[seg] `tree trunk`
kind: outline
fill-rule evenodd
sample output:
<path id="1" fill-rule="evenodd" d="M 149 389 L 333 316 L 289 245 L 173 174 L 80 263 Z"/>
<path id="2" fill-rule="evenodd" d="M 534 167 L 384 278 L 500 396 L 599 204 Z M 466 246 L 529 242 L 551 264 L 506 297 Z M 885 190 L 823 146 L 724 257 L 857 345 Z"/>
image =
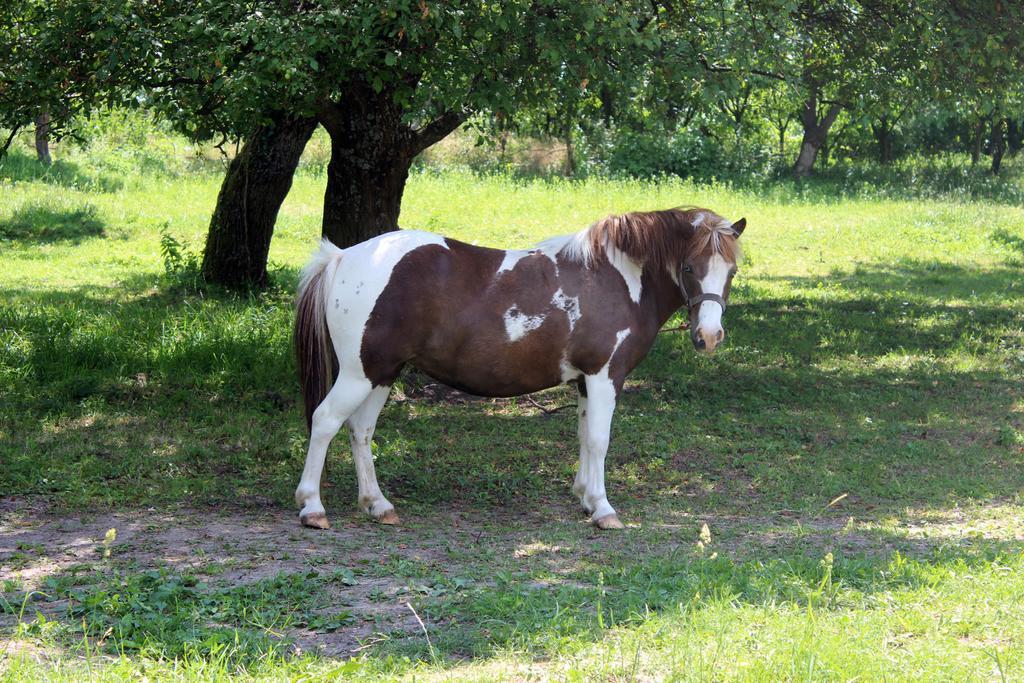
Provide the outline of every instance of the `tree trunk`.
<path id="1" fill-rule="evenodd" d="M 1022 138 L 1024 138 L 1024 129 L 1016 119 L 1011 118 L 1007 120 L 1007 151 L 1011 157 L 1015 157 L 1022 147 Z"/>
<path id="2" fill-rule="evenodd" d="M 878 154 L 879 162 L 884 165 L 888 165 L 893 161 L 892 142 L 892 134 L 894 127 L 887 115 L 882 115 L 877 124 L 872 123 L 872 129 L 875 138 L 878 144 Z"/>
<path id="3" fill-rule="evenodd" d="M 827 140 L 828 132 L 841 110 L 841 106 L 836 103 L 831 104 L 823 118 L 819 119 L 818 112 L 818 103 L 816 94 L 812 93 L 805 102 L 801 110 L 800 119 L 804 130 L 799 154 L 793 169 L 794 174 L 798 177 L 805 177 L 811 174 L 816 159 L 821 148 Z"/>
<path id="4" fill-rule="evenodd" d="M 972 147 L 972 167 L 976 166 L 980 160 L 984 140 L 985 122 L 983 118 L 976 123 Z"/>
<path id="5" fill-rule="evenodd" d="M 391 150 L 386 147 L 377 147 L 370 155 L 355 157 L 353 148 L 337 144 L 332 140 L 332 155 L 327 171 L 327 184 L 324 201 L 322 235 L 340 248 L 345 248 L 392 230 L 397 230 L 402 198 L 412 158 L 407 151 Z M 357 158 L 363 161 L 364 165 L 352 163 Z"/>
<path id="6" fill-rule="evenodd" d="M 993 125 L 992 134 L 992 159 L 990 171 L 994 175 L 998 175 L 1006 146 L 1004 133 L 1006 124 L 1006 119 L 998 116 Z"/>
<path id="7" fill-rule="evenodd" d="M 566 155 L 565 164 L 565 175 L 568 177 L 574 177 L 576 170 L 576 166 L 572 133 L 571 128 L 565 130 Z"/>
<path id="8" fill-rule="evenodd" d="M 328 167 L 322 226 L 322 235 L 342 249 L 389 231 L 397 230 L 402 198 L 410 166 L 416 153 L 412 131 L 402 123 L 400 110 L 386 97 L 374 97 L 375 102 L 361 102 L 329 105 L 320 118 L 331 137 L 331 157 Z"/>
<path id="9" fill-rule="evenodd" d="M 331 159 L 328 166 L 322 228 L 322 235 L 340 247 L 344 248 L 397 228 L 403 193 L 411 164 L 417 154 L 455 130 L 466 119 L 467 113 L 447 112 L 416 131 L 403 121 L 403 111 L 389 92 L 374 93 L 371 88 L 352 85 L 344 101 L 320 103 L 319 119 L 331 137 Z"/>
<path id="10" fill-rule="evenodd" d="M 281 116 L 271 125 L 259 128 L 245 143 L 241 151 L 230 164 L 222 184 L 208 233 L 201 272 L 207 281 L 233 288 L 243 288 L 265 285 L 268 252 L 278 211 L 291 186 L 293 176 L 301 155 L 316 126 L 316 119 Z"/>
<path id="11" fill-rule="evenodd" d="M 46 165 L 52 165 L 52 160 L 49 148 L 50 113 L 44 111 L 35 118 L 35 147 L 38 161 Z"/>
<path id="12" fill-rule="evenodd" d="M 776 127 L 778 131 L 779 152 L 780 164 L 784 163 L 785 155 L 785 149 L 786 133 L 791 119 L 786 118 L 784 122 L 776 122 Z"/>

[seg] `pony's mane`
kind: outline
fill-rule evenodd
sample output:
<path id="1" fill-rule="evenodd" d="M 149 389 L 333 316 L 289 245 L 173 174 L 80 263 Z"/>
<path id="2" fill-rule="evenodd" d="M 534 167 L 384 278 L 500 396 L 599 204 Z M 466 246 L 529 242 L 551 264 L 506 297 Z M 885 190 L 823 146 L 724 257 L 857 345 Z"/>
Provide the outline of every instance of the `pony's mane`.
<path id="1" fill-rule="evenodd" d="M 635 260 L 655 266 L 677 267 L 681 261 L 701 253 L 709 247 L 734 263 L 739 259 L 739 244 L 730 222 L 712 211 L 702 208 L 674 208 L 667 210 L 629 213 L 609 216 L 572 235 L 553 238 L 542 243 L 540 247 L 551 249 L 569 259 L 588 266 L 606 259 L 609 247 L 617 249 Z"/>

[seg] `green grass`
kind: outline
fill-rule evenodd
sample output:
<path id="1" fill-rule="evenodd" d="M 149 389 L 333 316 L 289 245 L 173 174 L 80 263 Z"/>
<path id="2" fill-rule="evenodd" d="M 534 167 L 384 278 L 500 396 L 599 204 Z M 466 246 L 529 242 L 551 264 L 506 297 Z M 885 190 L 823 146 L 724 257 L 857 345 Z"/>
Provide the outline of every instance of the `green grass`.
<path id="1" fill-rule="evenodd" d="M 327 510 L 341 531 L 318 535 L 295 528 L 291 500 L 306 446 L 289 343 L 294 280 L 317 238 L 324 180 L 313 163 L 301 170 L 280 216 L 271 252 L 272 287 L 244 297 L 203 289 L 194 280 L 194 265 L 218 188 L 217 163 L 187 159 L 167 140 L 145 156 L 103 147 L 68 154 L 48 171 L 18 151 L 0 165 L 0 483 L 10 539 L 0 557 L 0 679 L 251 678 L 345 677 L 774 680 L 783 679 L 1010 680 L 1024 676 L 1024 500 L 1024 215 L 1019 163 L 993 181 L 953 160 L 886 171 L 835 168 L 818 181 L 747 187 L 662 181 L 528 179 L 425 168 L 411 175 L 401 223 L 494 246 L 522 246 L 578 228 L 609 212 L 698 203 L 747 222 L 745 253 L 726 319 L 727 345 L 713 356 L 698 356 L 684 336 L 664 334 L 631 380 L 617 410 L 608 465 L 609 496 L 630 528 L 619 536 L 599 535 L 583 526 L 568 493 L 575 457 L 575 411 L 544 415 L 526 400 L 449 403 L 417 398 L 422 378 L 410 374 L 383 413 L 375 438 L 381 485 L 407 521 L 402 533 L 374 527 L 354 513 L 355 476 L 340 439 L 324 479 Z M 171 516 L 128 540 L 78 553 L 73 565 L 39 531 L 58 520 L 108 520 Z M 238 525 L 266 514 L 290 535 L 233 546 L 228 535 L 204 540 L 206 516 Z M 316 654 L 316 635 L 351 633 L 366 648 Z M 535 397 L 549 409 L 573 403 L 572 392 L 558 388 Z M 185 525 L 181 549 L 161 533 Z M 284 569 L 268 576 L 248 571 L 267 562 Z M 405 602 L 424 620 L 429 643 Z"/>

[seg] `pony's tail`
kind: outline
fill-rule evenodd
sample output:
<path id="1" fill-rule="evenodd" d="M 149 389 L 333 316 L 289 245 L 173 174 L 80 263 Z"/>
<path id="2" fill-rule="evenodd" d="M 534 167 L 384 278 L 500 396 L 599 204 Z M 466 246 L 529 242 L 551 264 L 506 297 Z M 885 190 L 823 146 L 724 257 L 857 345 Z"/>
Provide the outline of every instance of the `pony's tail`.
<path id="1" fill-rule="evenodd" d="M 338 374 L 338 362 L 326 322 L 326 300 L 335 274 L 343 256 L 343 251 L 325 239 L 302 272 L 298 290 L 296 319 L 294 333 L 294 342 L 298 364 L 299 377 L 304 404 L 307 428 L 311 431 L 313 413 L 327 395 Z"/>

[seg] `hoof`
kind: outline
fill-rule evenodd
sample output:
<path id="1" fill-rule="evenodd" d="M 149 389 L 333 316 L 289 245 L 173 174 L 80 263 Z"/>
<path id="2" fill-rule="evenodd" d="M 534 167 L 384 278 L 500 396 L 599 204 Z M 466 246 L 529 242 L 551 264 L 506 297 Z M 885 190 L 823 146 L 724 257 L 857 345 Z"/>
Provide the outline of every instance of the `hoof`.
<path id="1" fill-rule="evenodd" d="M 613 513 L 593 520 L 594 525 L 603 530 L 620 529 L 624 529 L 625 527 L 616 514 Z"/>
<path id="2" fill-rule="evenodd" d="M 399 525 L 400 521 L 399 517 L 394 509 L 392 508 L 375 519 L 380 523 L 386 525 Z"/>
<path id="3" fill-rule="evenodd" d="M 300 521 L 302 525 L 307 527 L 325 530 L 329 529 L 330 526 L 325 513 L 310 513 L 310 514 L 300 516 Z"/>

